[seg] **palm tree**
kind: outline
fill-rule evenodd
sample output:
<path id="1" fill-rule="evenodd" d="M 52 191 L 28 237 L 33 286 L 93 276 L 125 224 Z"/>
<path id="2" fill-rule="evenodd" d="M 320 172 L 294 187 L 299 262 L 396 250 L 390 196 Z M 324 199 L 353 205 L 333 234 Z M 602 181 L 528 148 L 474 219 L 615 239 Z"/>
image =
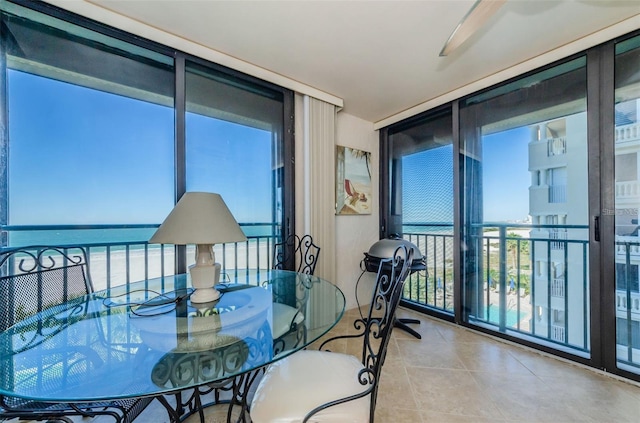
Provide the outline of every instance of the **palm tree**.
<path id="1" fill-rule="evenodd" d="M 529 240 L 522 240 L 522 236 L 512 232 L 507 234 L 506 238 L 507 250 L 507 254 L 512 258 L 511 262 L 514 269 L 517 265 L 518 261 L 518 255 L 523 256 L 528 255 L 529 251 Z M 521 264 L 523 261 L 521 259 Z"/>
<path id="2" fill-rule="evenodd" d="M 371 179 L 370 160 L 371 153 L 362 150 L 354 149 L 350 149 L 350 151 L 353 157 L 357 159 L 364 159 L 368 174 L 370 179 Z"/>

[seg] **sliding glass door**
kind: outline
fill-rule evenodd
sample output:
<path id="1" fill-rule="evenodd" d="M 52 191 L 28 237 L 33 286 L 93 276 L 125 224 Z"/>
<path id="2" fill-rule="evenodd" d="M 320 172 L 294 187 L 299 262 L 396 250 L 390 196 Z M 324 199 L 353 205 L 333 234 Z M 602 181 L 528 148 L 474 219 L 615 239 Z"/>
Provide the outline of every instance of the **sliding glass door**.
<path id="1" fill-rule="evenodd" d="M 640 151 L 640 37 L 635 37 L 616 45 L 615 68 L 615 134 L 614 138 L 615 162 L 615 302 L 616 328 L 616 355 L 618 368 L 640 374 L 640 239 L 639 235 L 640 223 L 640 175 L 639 171 Z"/>
<path id="2" fill-rule="evenodd" d="M 425 271 L 412 273 L 405 285 L 404 299 L 419 307 L 425 307 L 430 310 L 450 314 L 454 311 L 454 177 L 452 123 L 451 110 L 447 108 L 420 119 L 416 122 L 396 127 L 389 132 L 388 141 L 390 159 L 389 164 L 391 177 L 389 233 L 401 235 L 418 246 L 427 259 Z"/>
<path id="3" fill-rule="evenodd" d="M 427 273 L 414 275 L 406 286 L 405 299 L 409 304 L 464 325 L 635 380 L 640 379 L 640 31 L 592 48 L 562 61 L 389 126 L 381 131 L 382 206 L 381 235 L 400 234 L 419 245 L 427 260 Z"/>
<path id="4" fill-rule="evenodd" d="M 464 254 L 464 321 L 517 337 L 527 338 L 551 347 L 587 357 L 590 353 L 588 238 L 589 232 L 586 99 L 587 91 L 586 57 L 583 56 L 464 100 L 460 106 L 461 156 L 463 175 L 463 243 L 466 247 Z"/>

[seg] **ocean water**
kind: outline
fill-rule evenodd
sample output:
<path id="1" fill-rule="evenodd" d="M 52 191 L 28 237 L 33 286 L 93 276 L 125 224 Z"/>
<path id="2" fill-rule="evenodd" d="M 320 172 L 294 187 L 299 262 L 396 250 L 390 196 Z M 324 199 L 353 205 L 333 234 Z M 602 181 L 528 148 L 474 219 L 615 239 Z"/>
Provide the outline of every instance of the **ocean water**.
<path id="1" fill-rule="evenodd" d="M 113 245 L 112 249 L 124 248 L 123 243 L 132 244 L 131 248 L 144 248 L 144 244 L 149 240 L 157 228 L 117 228 L 115 229 L 77 229 L 61 230 L 57 229 L 49 230 L 9 231 L 8 246 L 13 247 L 35 245 L 56 245 L 60 246 L 67 245 Z M 272 236 L 273 225 L 255 225 L 241 227 L 247 237 L 265 237 Z"/>
<path id="2" fill-rule="evenodd" d="M 402 228 L 403 233 L 410 234 L 419 234 L 442 235 L 448 235 L 453 234 L 453 223 L 439 223 L 435 225 L 422 225 L 404 224 Z"/>

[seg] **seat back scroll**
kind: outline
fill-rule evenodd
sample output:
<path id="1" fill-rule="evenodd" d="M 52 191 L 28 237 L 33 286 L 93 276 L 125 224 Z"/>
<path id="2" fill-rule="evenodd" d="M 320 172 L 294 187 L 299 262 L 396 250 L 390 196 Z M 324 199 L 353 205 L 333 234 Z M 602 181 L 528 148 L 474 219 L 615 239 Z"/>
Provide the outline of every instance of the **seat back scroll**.
<path id="1" fill-rule="evenodd" d="M 86 317 L 88 294 L 93 293 L 86 250 L 78 246 L 28 246 L 24 247 L 0 249 L 0 331 L 14 330 L 21 344 L 12 350 L 15 354 L 53 339 L 61 331 Z M 36 401 L 4 395 L 0 395 L 0 420 L 15 418 L 33 420 L 55 420 L 72 422 L 68 416 L 94 417 L 98 415 L 110 416 L 117 422 L 132 422 L 154 398 L 136 398 L 113 401 L 101 401 L 97 403 L 52 403 Z M 52 356 L 73 357 L 74 362 L 65 362 L 65 372 L 60 380 L 70 384 L 74 380 L 76 370 L 88 366 L 100 366 L 99 354 L 56 353 L 52 350 L 50 358 L 43 357 L 41 363 L 34 362 L 29 364 L 35 372 L 40 368 L 50 369 Z M 12 385 L 16 376 L 12 370 L 13 362 L 9 356 L 8 361 L 1 366 L 0 375 L 5 385 Z M 26 378 L 22 383 L 42 384 L 47 381 L 36 378 Z M 46 390 L 64 389 L 59 386 L 47 385 Z M 87 348 L 83 353 L 92 353 Z"/>

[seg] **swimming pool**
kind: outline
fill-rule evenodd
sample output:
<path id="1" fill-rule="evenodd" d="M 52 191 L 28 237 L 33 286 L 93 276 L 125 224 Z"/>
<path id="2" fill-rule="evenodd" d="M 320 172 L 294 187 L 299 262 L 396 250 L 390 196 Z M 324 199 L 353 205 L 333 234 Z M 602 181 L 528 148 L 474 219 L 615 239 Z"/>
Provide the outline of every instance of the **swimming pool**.
<path id="1" fill-rule="evenodd" d="M 499 307 L 495 306 L 490 306 L 483 314 L 481 317 L 475 316 L 470 316 L 470 319 L 478 321 L 482 321 L 493 324 L 499 325 L 500 315 L 500 311 Z M 520 311 L 518 314 L 518 310 L 510 309 L 506 311 L 506 327 L 510 327 L 517 328 L 517 324 L 518 322 L 529 318 L 529 312 Z"/>

